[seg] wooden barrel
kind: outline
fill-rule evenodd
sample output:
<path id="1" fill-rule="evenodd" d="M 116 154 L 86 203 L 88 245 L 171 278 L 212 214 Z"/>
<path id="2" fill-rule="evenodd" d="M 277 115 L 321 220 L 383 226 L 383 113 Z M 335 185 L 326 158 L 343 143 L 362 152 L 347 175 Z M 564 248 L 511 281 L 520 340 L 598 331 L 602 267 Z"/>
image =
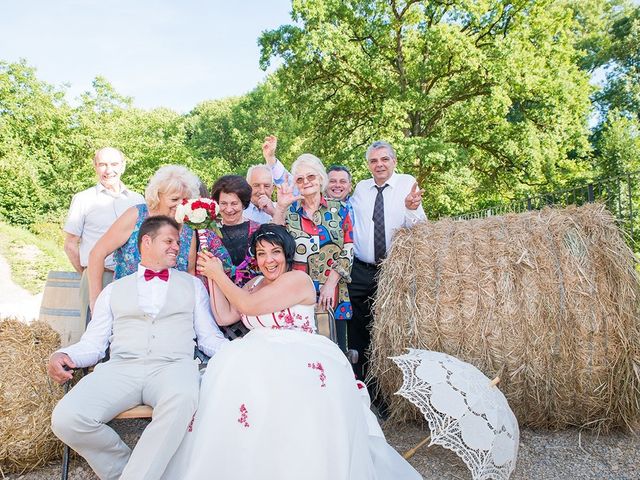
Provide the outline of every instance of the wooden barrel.
<path id="1" fill-rule="evenodd" d="M 61 343 L 63 347 L 78 341 L 85 330 L 85 326 L 80 317 L 80 306 L 79 289 L 81 276 L 78 272 L 49 271 L 41 303 L 39 319 L 46 322 L 61 335 Z"/>

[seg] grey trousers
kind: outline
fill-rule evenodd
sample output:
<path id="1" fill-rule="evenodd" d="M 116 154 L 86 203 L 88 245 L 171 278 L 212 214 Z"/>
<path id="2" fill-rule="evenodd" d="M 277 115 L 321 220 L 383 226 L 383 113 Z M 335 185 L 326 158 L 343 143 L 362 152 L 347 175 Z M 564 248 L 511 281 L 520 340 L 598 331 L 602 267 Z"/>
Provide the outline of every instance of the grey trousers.
<path id="1" fill-rule="evenodd" d="M 122 359 L 116 358 L 96 366 L 93 372 L 86 376 L 61 399 L 52 413 L 52 431 L 64 442 L 84 457 L 101 480 L 154 480 L 159 479 L 181 442 L 197 407 L 199 390 L 199 378 L 198 367 L 192 359 L 172 361 L 158 359 Z M 132 452 L 119 436 L 107 423 L 120 413 L 139 404 L 145 404 L 153 407 L 153 419 L 144 431 Z"/>

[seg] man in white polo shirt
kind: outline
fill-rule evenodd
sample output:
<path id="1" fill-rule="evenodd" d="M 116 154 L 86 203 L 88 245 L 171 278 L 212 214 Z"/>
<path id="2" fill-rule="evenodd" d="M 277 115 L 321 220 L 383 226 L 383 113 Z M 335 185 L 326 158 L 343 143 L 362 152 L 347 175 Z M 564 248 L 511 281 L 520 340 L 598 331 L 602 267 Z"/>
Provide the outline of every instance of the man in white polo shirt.
<path id="1" fill-rule="evenodd" d="M 98 184 L 74 195 L 64 228 L 65 235 L 64 250 L 76 271 L 82 274 L 80 289 L 80 323 L 83 329 L 87 322 L 89 301 L 88 282 L 86 271 L 90 251 L 98 240 L 124 211 L 131 206 L 144 203 L 144 198 L 140 194 L 130 191 L 120 180 L 121 176 L 125 169 L 125 157 L 120 150 L 110 147 L 106 147 L 97 151 L 93 160 L 94 168 L 98 177 Z M 103 287 L 112 281 L 114 264 L 111 254 L 105 261 L 105 272 L 103 276 Z"/>
<path id="2" fill-rule="evenodd" d="M 273 180 L 270 168 L 262 164 L 250 166 L 247 172 L 246 179 L 252 189 L 251 201 L 248 207 L 244 210 L 243 215 L 245 218 L 256 222 L 262 224 L 271 222 L 274 211 L 275 211 L 274 204 L 271 198 L 274 188 Z"/>

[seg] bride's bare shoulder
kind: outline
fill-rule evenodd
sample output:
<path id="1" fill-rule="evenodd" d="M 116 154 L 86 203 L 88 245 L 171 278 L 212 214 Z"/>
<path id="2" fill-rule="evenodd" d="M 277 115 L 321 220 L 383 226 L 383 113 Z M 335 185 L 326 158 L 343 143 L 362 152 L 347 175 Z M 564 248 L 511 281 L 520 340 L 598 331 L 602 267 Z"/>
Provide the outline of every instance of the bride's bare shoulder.
<path id="1" fill-rule="evenodd" d="M 311 281 L 311 278 L 304 272 L 300 270 L 290 270 L 282 275 L 282 277 L 286 277 L 288 279 L 296 281 Z"/>

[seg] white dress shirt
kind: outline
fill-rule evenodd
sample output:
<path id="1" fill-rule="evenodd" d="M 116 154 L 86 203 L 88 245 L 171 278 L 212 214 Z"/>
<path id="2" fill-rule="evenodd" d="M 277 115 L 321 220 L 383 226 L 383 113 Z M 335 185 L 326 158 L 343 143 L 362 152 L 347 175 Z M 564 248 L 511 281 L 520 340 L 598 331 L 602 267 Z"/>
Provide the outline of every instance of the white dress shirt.
<path id="1" fill-rule="evenodd" d="M 288 177 L 291 184 L 293 181 L 288 171 L 281 162 L 281 161 L 276 158 L 276 162 L 270 166 L 271 171 L 273 180 L 275 185 L 281 185 Z"/>
<path id="2" fill-rule="evenodd" d="M 410 192 L 416 180 L 412 175 L 393 173 L 386 183 L 389 186 L 383 189 L 386 250 L 390 247 L 393 236 L 400 227 L 407 227 L 427 219 L 421 204 L 415 211 L 405 208 L 405 198 Z M 350 202 L 354 212 L 354 225 L 353 229 L 354 241 L 354 252 L 356 257 L 363 262 L 374 264 L 375 260 L 374 251 L 374 235 L 373 212 L 375 201 L 378 191 L 375 187 L 374 179 L 370 178 L 359 182 L 356 186 Z"/>
<path id="3" fill-rule="evenodd" d="M 110 306 L 112 283 L 105 287 L 97 298 L 92 317 L 85 332 L 78 343 L 63 348 L 57 351 L 67 354 L 78 368 L 94 365 L 104 357 L 111 336 L 114 317 Z M 201 281 L 193 275 L 195 296 L 194 327 L 199 349 L 209 356 L 213 356 L 218 349 L 227 341 L 216 324 L 210 308 L 209 297 Z M 164 281 L 156 277 L 148 281 L 144 277 L 145 267 L 140 264 L 136 273 L 137 277 L 138 300 L 141 311 L 153 317 L 157 316 L 164 304 L 166 298 L 169 281 Z M 169 269 L 169 276 L 173 271 Z"/>
<path id="4" fill-rule="evenodd" d="M 96 243 L 122 213 L 132 206 L 145 203 L 144 197 L 138 193 L 130 191 L 123 184 L 119 193 L 112 192 L 99 183 L 95 186 L 75 194 L 73 197 L 64 228 L 64 232 L 80 237 L 79 253 L 80 257 L 80 262 L 83 267 L 87 266 L 90 251 Z M 105 260 L 105 267 L 113 271 L 115 264 L 111 254 Z"/>
<path id="5" fill-rule="evenodd" d="M 272 220 L 272 216 L 256 207 L 253 203 L 249 203 L 249 205 L 243 212 L 243 217 L 248 220 L 251 220 L 257 223 L 261 224 L 270 223 Z M 274 207 L 275 209 L 275 202 Z"/>

